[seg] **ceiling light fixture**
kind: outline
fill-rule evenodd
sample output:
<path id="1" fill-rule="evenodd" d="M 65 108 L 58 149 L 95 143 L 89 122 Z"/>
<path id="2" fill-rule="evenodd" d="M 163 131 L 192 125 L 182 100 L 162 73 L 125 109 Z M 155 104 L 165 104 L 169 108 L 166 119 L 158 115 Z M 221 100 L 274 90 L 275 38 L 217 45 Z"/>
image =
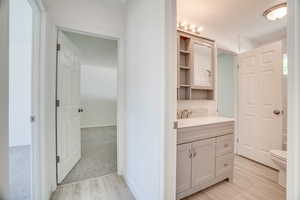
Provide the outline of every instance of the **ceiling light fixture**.
<path id="1" fill-rule="evenodd" d="M 283 3 L 276 5 L 266 10 L 263 14 L 263 16 L 267 18 L 268 20 L 273 21 L 278 20 L 284 18 L 287 14 L 287 3 Z"/>

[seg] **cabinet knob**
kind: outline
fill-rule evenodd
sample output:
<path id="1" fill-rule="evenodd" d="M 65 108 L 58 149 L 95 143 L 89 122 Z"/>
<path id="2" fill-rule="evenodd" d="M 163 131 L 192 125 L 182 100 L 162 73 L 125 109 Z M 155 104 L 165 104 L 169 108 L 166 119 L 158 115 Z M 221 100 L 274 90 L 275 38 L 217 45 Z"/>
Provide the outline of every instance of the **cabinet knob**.
<path id="1" fill-rule="evenodd" d="M 193 156 L 193 154 L 190 148 L 189 151 L 189 158 L 191 159 Z"/>
<path id="2" fill-rule="evenodd" d="M 229 165 L 226 163 L 225 162 L 224 167 L 227 167 Z"/>
<path id="3" fill-rule="evenodd" d="M 229 147 L 229 144 L 224 144 L 224 148 L 225 148 Z"/>
<path id="4" fill-rule="evenodd" d="M 193 155 L 193 157 L 196 157 L 197 154 L 194 150 Z"/>

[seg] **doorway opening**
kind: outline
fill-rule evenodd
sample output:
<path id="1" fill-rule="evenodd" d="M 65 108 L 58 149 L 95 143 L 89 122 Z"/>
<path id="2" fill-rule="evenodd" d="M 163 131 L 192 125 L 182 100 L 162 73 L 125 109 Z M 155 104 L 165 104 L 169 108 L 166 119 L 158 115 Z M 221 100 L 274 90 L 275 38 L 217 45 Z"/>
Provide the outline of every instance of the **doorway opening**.
<path id="1" fill-rule="evenodd" d="M 287 68 L 286 55 L 287 43 L 287 20 L 286 13 L 288 5 L 284 2 L 279 5 L 277 0 L 263 1 L 250 1 L 227 0 L 223 2 L 194 0 L 188 2 L 177 0 L 178 64 L 177 68 L 178 76 L 178 112 L 179 134 L 177 144 L 177 199 L 195 195 L 190 199 L 200 197 L 212 199 L 217 199 L 219 194 L 225 199 L 236 199 L 246 197 L 260 200 L 264 195 L 269 198 L 282 200 L 286 198 L 287 136 Z M 234 123 L 234 129 L 230 130 L 227 122 L 227 130 L 221 135 L 207 137 L 196 135 L 195 123 L 203 124 L 206 118 L 205 124 L 217 127 L 216 119 L 221 121 L 221 117 L 231 118 L 226 120 Z M 264 16 L 280 7 L 280 15 L 277 20 L 273 20 L 274 15 Z M 200 141 L 207 149 L 211 148 L 212 155 L 198 156 L 205 151 L 204 147 L 200 149 Z M 207 133 L 214 128 L 200 125 L 201 131 L 205 129 Z M 184 137 L 183 132 L 188 132 L 194 139 Z M 181 118 L 192 118 L 190 123 L 195 127 L 188 129 L 189 119 Z M 259 180 L 265 181 L 258 188 L 256 184 Z M 199 44 L 203 47 L 201 52 L 199 49 Z M 218 127 L 219 134 L 223 127 Z M 203 49 L 209 45 L 211 49 Z M 232 191 L 227 194 L 226 189 Z M 204 167 L 202 171 L 198 166 Z M 224 118 L 222 124 L 225 126 Z"/>
<path id="2" fill-rule="evenodd" d="M 96 37 L 76 32 L 59 30 L 58 35 L 57 64 L 57 107 L 56 111 L 57 129 L 56 133 L 57 155 L 57 180 L 58 184 L 67 184 L 100 177 L 109 174 L 117 174 L 117 126 L 118 122 L 117 117 L 117 101 L 118 47 L 118 41 Z"/>

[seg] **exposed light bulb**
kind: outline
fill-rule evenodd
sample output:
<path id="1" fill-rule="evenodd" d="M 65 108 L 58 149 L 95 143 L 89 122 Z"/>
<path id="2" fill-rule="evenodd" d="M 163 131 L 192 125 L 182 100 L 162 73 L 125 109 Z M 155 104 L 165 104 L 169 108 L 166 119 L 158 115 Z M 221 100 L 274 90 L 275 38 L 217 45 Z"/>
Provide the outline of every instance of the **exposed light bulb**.
<path id="1" fill-rule="evenodd" d="M 183 26 L 187 26 L 187 22 L 185 21 L 180 24 Z"/>
<path id="2" fill-rule="evenodd" d="M 198 27 L 196 31 L 197 32 L 199 33 L 203 31 L 205 29 L 202 27 Z"/>

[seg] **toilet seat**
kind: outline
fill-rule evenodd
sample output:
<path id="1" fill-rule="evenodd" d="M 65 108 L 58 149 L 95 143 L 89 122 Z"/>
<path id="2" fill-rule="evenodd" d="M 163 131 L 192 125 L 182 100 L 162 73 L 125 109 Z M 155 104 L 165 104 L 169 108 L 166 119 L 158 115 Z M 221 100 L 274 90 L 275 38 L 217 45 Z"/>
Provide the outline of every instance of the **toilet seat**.
<path id="1" fill-rule="evenodd" d="M 271 150 L 270 152 L 272 156 L 276 157 L 276 158 L 286 162 L 287 158 L 287 151 L 277 150 Z"/>

